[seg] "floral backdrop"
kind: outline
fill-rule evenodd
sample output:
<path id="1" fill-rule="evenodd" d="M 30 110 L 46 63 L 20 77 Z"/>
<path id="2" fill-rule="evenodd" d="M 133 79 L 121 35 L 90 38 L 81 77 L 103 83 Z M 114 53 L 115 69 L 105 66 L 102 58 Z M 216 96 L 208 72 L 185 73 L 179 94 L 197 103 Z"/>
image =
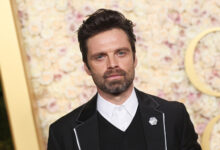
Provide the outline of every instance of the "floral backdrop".
<path id="1" fill-rule="evenodd" d="M 220 98 L 208 95 L 197 90 L 190 82 L 186 74 L 184 66 L 184 54 L 191 40 L 200 33 L 205 30 L 215 27 L 220 27 L 220 0 L 163 0 L 108 0 L 110 1 L 101 0 L 16 0 L 18 12 L 27 60 L 27 65 L 29 72 L 29 78 L 31 81 L 35 96 L 34 103 L 36 103 L 38 108 L 37 112 L 40 120 L 40 127 L 43 133 L 43 137 L 46 145 L 48 134 L 48 128 L 51 123 L 80 105 L 86 102 L 96 93 L 96 89 L 92 80 L 84 71 L 77 39 L 77 30 L 85 17 L 99 8 L 108 8 L 118 10 L 135 23 L 135 33 L 137 37 L 136 47 L 137 51 L 138 65 L 136 69 L 135 86 L 140 89 L 146 92 L 166 99 L 172 101 L 182 101 L 186 106 L 193 122 L 197 133 L 199 134 L 200 140 L 205 128 L 210 120 L 216 116 L 220 115 Z M 208 35 L 201 39 L 197 46 L 194 58 L 194 65 L 199 78 L 214 90 L 220 92 L 220 32 L 215 32 Z M 220 150 L 220 121 L 214 127 L 211 138 L 211 150 Z"/>

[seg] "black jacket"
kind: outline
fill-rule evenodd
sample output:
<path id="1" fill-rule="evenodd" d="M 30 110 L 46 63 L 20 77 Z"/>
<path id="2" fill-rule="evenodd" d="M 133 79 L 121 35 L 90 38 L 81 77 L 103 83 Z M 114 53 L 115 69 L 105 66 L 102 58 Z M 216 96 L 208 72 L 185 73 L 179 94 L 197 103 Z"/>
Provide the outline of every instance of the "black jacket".
<path id="1" fill-rule="evenodd" d="M 146 138 L 147 150 L 201 150 L 201 148 L 197 141 L 198 136 L 196 134 L 192 123 L 184 105 L 178 102 L 171 101 L 167 101 L 152 95 L 147 94 L 135 89 L 138 100 L 143 122 L 145 136 Z M 97 120 L 97 111 L 96 109 L 97 93 L 90 101 L 69 113 L 52 124 L 51 125 L 49 131 L 48 150 L 100 150 L 99 145 L 98 129 Z M 155 117 L 157 120 L 157 124 L 152 126 L 149 122 L 150 117 Z"/>

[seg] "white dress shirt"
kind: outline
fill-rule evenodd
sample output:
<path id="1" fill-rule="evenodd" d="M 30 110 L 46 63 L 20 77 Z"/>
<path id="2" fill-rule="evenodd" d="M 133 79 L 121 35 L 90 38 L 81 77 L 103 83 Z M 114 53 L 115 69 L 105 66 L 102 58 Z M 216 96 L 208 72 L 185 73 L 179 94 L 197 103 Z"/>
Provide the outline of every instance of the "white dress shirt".
<path id="1" fill-rule="evenodd" d="M 122 131 L 126 131 L 133 119 L 136 113 L 138 105 L 138 102 L 136 94 L 134 88 L 130 96 L 123 104 L 119 105 L 114 104 L 106 100 L 98 94 L 97 103 L 97 109 L 100 114 L 113 125 Z"/>

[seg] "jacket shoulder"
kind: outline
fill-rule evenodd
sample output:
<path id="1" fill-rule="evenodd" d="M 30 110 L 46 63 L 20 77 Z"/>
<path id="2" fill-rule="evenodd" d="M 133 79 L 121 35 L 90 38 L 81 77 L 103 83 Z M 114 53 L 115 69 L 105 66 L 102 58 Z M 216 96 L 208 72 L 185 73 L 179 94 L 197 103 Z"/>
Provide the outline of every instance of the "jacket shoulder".
<path id="1" fill-rule="evenodd" d="M 57 128 L 55 129 L 70 127 L 75 127 L 77 123 L 76 124 L 76 120 L 81 112 L 83 108 L 86 104 L 84 104 L 82 105 L 70 112 L 58 119 L 49 126 L 52 128 Z"/>
<path id="2" fill-rule="evenodd" d="M 185 120 L 186 118 L 186 120 L 190 120 L 190 118 L 186 108 L 184 104 L 180 102 L 176 101 L 169 101 L 165 99 L 155 96 L 151 95 L 150 95 L 148 93 L 148 97 L 150 97 L 152 99 L 157 103 L 158 103 L 158 108 L 156 108 L 160 111 L 165 113 L 167 118 L 168 122 L 174 121 L 174 120 L 179 124 L 183 124 Z"/>
<path id="3" fill-rule="evenodd" d="M 169 112 L 174 113 L 172 112 L 179 113 L 184 113 L 182 112 L 186 111 L 186 109 L 183 103 L 176 101 L 171 101 L 161 98 L 157 96 L 142 92 L 143 91 L 139 91 L 138 90 L 139 94 L 143 95 L 140 97 L 145 97 L 143 98 L 147 99 L 156 105 L 156 107 L 157 107 L 164 112 Z"/>
<path id="4" fill-rule="evenodd" d="M 170 101 L 157 96 L 146 93 L 138 90 L 138 94 L 143 95 L 141 96 L 146 97 L 156 103 L 160 105 L 173 105 L 175 106 L 180 105 L 184 105 L 180 102 L 176 101 Z"/>
<path id="5" fill-rule="evenodd" d="M 171 101 L 155 96 L 151 95 L 151 97 L 157 101 L 161 107 L 166 107 L 170 109 L 170 108 L 175 109 L 181 109 L 185 108 L 184 104 L 180 102 L 176 101 Z"/>

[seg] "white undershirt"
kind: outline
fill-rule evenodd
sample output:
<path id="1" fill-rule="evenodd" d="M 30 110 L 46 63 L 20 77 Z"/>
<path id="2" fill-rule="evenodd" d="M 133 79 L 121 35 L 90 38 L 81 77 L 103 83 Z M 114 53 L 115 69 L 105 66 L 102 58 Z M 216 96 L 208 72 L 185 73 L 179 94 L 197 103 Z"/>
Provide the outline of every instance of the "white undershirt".
<path id="1" fill-rule="evenodd" d="M 136 94 L 133 88 L 131 95 L 130 96 L 123 104 L 119 105 L 114 104 L 106 100 L 98 94 L 97 103 L 97 109 L 100 114 L 113 125 L 122 131 L 124 131 L 128 128 L 134 117 L 136 113 L 138 105 L 138 102 Z"/>

